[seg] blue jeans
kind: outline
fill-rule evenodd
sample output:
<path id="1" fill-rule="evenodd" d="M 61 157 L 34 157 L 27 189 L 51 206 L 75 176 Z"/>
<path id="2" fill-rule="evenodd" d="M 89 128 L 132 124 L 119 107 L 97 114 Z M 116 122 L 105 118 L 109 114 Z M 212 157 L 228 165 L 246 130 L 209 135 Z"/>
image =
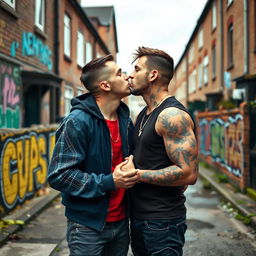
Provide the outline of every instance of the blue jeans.
<path id="1" fill-rule="evenodd" d="M 131 219 L 131 245 L 134 256 L 182 256 L 183 252 L 183 246 L 185 242 L 185 233 L 187 228 L 186 221 L 186 217 L 184 216 L 176 219 L 160 220 L 145 220 Z"/>
<path id="2" fill-rule="evenodd" d="M 67 240 L 70 251 L 70 256 L 123 256 L 127 255 L 129 244 L 129 229 L 128 220 L 126 219 L 121 221 L 106 223 L 103 231 L 97 231 L 83 225 L 68 220 L 67 227 Z"/>

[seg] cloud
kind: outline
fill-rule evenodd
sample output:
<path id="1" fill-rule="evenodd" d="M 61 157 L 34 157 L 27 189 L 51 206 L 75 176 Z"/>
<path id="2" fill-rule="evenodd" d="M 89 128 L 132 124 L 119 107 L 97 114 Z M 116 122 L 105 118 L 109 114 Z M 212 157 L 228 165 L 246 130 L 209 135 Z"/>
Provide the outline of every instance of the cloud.
<path id="1" fill-rule="evenodd" d="M 118 63 L 125 71 L 129 72 L 131 68 L 132 54 L 137 47 L 142 45 L 161 49 L 169 53 L 174 59 L 176 64 L 179 60 L 191 35 L 199 17 L 202 12 L 207 0 L 159 0 L 155 1 L 139 0 L 119 1 L 121 0 L 85 0 L 81 3 L 86 6 L 100 6 L 113 5 L 115 9 L 119 52 L 117 56 Z"/>

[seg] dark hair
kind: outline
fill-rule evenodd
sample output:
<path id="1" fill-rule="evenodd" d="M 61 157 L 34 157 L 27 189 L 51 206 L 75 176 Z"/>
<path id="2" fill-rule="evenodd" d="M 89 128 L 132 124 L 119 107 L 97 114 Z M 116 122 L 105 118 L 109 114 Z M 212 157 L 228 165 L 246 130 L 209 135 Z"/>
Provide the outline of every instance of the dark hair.
<path id="1" fill-rule="evenodd" d="M 114 57 L 110 54 L 105 56 L 94 59 L 86 64 L 82 69 L 82 73 L 80 79 L 81 82 L 85 87 L 88 91 L 94 94 L 97 93 L 99 87 L 97 86 L 96 82 L 97 82 L 101 79 L 103 79 L 103 76 L 106 74 L 103 72 L 101 72 L 104 67 L 106 67 L 106 62 L 111 61 L 113 61 Z"/>
<path id="2" fill-rule="evenodd" d="M 134 58 L 133 62 L 134 62 L 139 58 L 144 57 L 142 56 L 147 56 L 146 64 L 149 70 L 156 69 L 159 71 L 160 75 L 160 79 L 165 83 L 169 83 L 173 76 L 174 68 L 174 62 L 172 57 L 165 52 L 161 50 L 152 48 L 145 47 L 141 46 L 143 47 L 138 47 L 138 48 L 134 54 Z"/>

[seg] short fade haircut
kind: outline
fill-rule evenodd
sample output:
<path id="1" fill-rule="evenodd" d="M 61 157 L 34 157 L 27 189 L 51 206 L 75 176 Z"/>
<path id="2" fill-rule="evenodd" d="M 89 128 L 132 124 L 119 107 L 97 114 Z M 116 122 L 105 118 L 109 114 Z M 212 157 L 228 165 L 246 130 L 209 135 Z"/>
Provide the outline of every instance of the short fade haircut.
<path id="1" fill-rule="evenodd" d="M 87 90 L 93 94 L 95 94 L 97 93 L 99 88 L 96 83 L 99 79 L 103 79 L 104 72 L 101 72 L 103 68 L 107 67 L 106 66 L 106 62 L 111 61 L 113 61 L 114 57 L 110 54 L 105 56 L 97 58 L 96 58 L 86 64 L 82 69 L 82 73 L 80 79 L 81 83 L 84 85 Z"/>
<path id="2" fill-rule="evenodd" d="M 160 74 L 160 78 L 162 82 L 169 84 L 173 76 L 174 70 L 174 62 L 172 57 L 165 52 L 161 50 L 142 46 L 143 47 L 138 47 L 138 48 L 134 54 L 134 58 L 133 62 L 134 62 L 139 58 L 143 57 L 144 56 L 148 57 L 146 61 L 146 64 L 149 70 L 157 69 L 158 70 Z"/>

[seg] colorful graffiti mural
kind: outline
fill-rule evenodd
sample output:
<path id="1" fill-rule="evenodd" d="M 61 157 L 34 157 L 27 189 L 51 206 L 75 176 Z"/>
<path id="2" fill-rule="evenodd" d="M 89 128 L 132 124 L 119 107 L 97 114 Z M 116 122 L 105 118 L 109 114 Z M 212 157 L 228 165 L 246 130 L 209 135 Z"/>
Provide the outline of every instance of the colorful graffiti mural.
<path id="1" fill-rule="evenodd" d="M 0 60 L 0 128 L 20 128 L 21 124 L 21 112 L 20 108 L 21 98 L 21 83 L 20 68 L 17 66 Z"/>
<path id="2" fill-rule="evenodd" d="M 47 173 L 48 163 L 53 151 L 55 140 L 55 128 L 46 128 L 41 130 L 20 130 L 16 133 L 2 134 L 0 129 L 1 144 L 0 149 L 1 156 L 0 163 L 0 186 L 1 190 L 0 197 L 0 203 L 3 209 L 7 212 L 13 209 L 18 205 L 23 203 L 27 199 L 33 197 L 36 191 L 46 185 L 47 177 Z"/>
<path id="3" fill-rule="evenodd" d="M 249 149 L 250 143 L 250 125 L 249 106 L 247 102 L 242 102 L 238 108 L 230 110 L 221 109 L 223 110 L 208 112 L 209 111 L 197 113 L 196 118 L 198 127 L 197 132 L 197 137 L 199 144 L 199 156 L 202 161 L 208 163 L 217 173 L 220 172 L 226 175 L 231 182 L 239 186 L 239 187 L 243 192 L 250 184 L 250 153 Z"/>
<path id="4" fill-rule="evenodd" d="M 219 164 L 226 169 L 235 176 L 240 177 L 243 175 L 243 137 L 242 139 L 243 131 L 243 117 L 240 113 L 233 116 L 213 118 L 208 118 L 201 119 L 199 123 L 200 131 L 200 154 L 211 157 L 212 161 Z"/>

